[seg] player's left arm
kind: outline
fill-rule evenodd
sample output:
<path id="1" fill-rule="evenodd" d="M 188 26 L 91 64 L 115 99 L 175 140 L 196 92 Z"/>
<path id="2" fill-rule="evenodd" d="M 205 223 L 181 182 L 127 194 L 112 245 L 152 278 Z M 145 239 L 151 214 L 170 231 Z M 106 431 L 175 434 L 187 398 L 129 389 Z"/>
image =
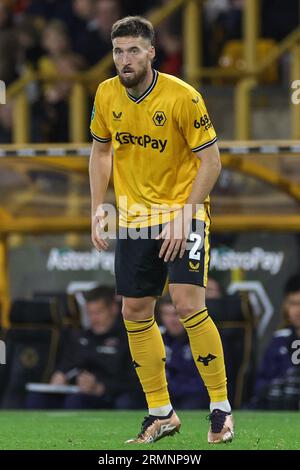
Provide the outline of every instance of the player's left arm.
<path id="1" fill-rule="evenodd" d="M 196 177 L 194 181 L 190 195 L 186 203 L 192 205 L 192 214 L 196 214 L 197 210 L 196 204 L 202 204 L 213 188 L 220 174 L 221 170 L 221 161 L 218 146 L 216 142 L 210 146 L 200 151 L 195 153 L 196 157 L 200 158 L 201 162 L 201 165 L 198 170 Z"/>
<path id="2" fill-rule="evenodd" d="M 164 227 L 159 237 L 164 240 L 160 250 L 159 256 L 164 258 L 165 261 L 174 260 L 179 253 L 179 258 L 183 257 L 186 246 L 187 238 L 192 220 L 192 216 L 197 213 L 197 204 L 202 204 L 213 188 L 217 180 L 221 170 L 221 164 L 216 134 L 210 119 L 204 102 L 202 96 L 195 91 L 195 94 L 186 94 L 180 102 L 177 112 L 177 116 L 178 128 L 184 137 L 188 145 L 194 154 L 194 158 L 200 158 L 201 164 L 199 168 L 190 193 L 185 205 L 175 219 Z"/>
<path id="3" fill-rule="evenodd" d="M 202 204 L 213 188 L 219 176 L 221 169 L 221 163 L 219 151 L 217 143 L 215 143 L 198 152 L 195 152 L 195 157 L 201 158 L 201 165 L 198 170 L 196 177 L 193 183 L 191 192 L 187 200 L 185 205 L 182 209 L 182 213 L 173 220 L 160 234 L 160 238 L 165 238 L 160 250 L 159 256 L 164 258 L 164 262 L 174 261 L 177 255 L 182 258 L 186 249 L 187 235 L 189 233 L 192 217 L 197 211 L 197 205 Z M 181 238 L 177 237 L 181 232 Z M 177 223 L 181 227 L 176 227 Z M 188 207 L 188 210 L 184 210 Z"/>

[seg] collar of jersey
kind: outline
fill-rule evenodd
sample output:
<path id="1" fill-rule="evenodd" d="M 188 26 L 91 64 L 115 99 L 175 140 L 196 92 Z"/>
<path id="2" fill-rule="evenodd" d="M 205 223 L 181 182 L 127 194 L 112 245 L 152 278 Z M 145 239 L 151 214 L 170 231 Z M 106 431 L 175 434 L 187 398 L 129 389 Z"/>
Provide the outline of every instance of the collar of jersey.
<path id="1" fill-rule="evenodd" d="M 154 88 L 157 82 L 158 77 L 158 73 L 154 68 L 153 71 L 153 79 L 150 85 L 141 96 L 137 98 L 130 94 L 128 90 L 126 89 L 127 94 L 129 98 L 137 104 L 141 102 L 145 97 L 149 95 Z"/>

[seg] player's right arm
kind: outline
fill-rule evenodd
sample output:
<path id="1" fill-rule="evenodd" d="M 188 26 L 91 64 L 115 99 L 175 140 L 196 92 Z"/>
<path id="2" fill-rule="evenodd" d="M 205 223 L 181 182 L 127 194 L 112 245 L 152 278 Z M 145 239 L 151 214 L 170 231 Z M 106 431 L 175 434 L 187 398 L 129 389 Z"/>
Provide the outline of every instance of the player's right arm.
<path id="1" fill-rule="evenodd" d="M 110 178 L 112 166 L 112 145 L 111 141 L 105 142 L 100 142 L 94 139 L 92 147 L 89 165 L 89 173 L 91 196 L 91 211 L 92 241 L 97 250 L 105 250 L 108 248 L 108 244 L 103 237 L 103 233 L 104 227 L 103 222 L 105 213 L 102 208 L 107 190 Z"/>
<path id="2" fill-rule="evenodd" d="M 92 241 L 97 250 L 107 250 L 108 244 L 103 237 L 104 231 L 104 225 L 103 223 L 105 215 L 102 206 L 104 202 L 106 193 L 110 178 L 112 165 L 112 149 L 111 134 L 106 118 L 109 114 L 109 106 L 108 101 L 110 95 L 105 83 L 100 84 L 97 90 L 91 117 L 90 130 L 93 138 L 93 142 L 90 159 L 89 170 L 91 195 Z"/>

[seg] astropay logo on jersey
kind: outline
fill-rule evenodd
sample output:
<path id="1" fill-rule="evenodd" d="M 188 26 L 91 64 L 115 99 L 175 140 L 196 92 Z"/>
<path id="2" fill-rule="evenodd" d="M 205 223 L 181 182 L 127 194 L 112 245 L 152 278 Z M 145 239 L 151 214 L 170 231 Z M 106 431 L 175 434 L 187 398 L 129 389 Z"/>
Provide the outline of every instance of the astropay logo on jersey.
<path id="1" fill-rule="evenodd" d="M 137 145 L 142 146 L 140 147 L 148 148 L 149 146 L 153 149 L 157 149 L 161 154 L 165 150 L 167 143 L 167 139 L 164 140 L 151 138 L 149 135 L 137 136 L 134 135 L 129 132 L 117 132 L 115 139 L 120 145 L 128 144 Z"/>

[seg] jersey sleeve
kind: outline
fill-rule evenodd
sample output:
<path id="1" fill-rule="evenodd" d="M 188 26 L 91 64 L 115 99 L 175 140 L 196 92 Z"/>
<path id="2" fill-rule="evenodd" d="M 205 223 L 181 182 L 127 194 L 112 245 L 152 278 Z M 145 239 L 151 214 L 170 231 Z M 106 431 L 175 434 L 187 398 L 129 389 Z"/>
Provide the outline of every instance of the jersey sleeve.
<path id="1" fill-rule="evenodd" d="M 217 136 L 209 116 L 203 99 L 201 95 L 195 91 L 195 93 L 186 93 L 184 97 L 180 99 L 179 105 L 177 108 L 177 119 L 180 131 L 182 133 L 190 148 L 194 152 L 198 152 L 208 147 L 217 141 Z"/>
<path id="2" fill-rule="evenodd" d="M 103 115 L 105 114 L 104 110 L 105 102 L 101 85 L 98 88 L 95 98 L 92 112 L 91 117 L 90 129 L 92 137 L 96 140 L 103 143 L 111 141 L 111 134 L 104 119 Z"/>

